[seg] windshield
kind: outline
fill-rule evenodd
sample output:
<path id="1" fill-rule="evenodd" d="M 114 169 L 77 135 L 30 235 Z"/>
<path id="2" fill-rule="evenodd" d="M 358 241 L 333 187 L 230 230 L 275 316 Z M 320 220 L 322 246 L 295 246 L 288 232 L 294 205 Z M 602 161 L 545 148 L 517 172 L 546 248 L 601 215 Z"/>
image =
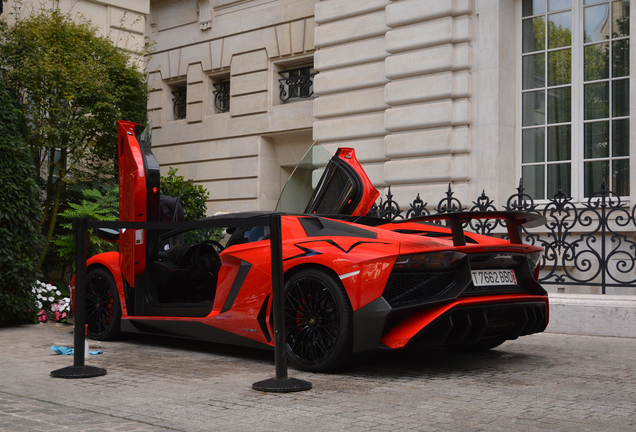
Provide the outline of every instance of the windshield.
<path id="1" fill-rule="evenodd" d="M 309 149 L 295 169 L 286 184 L 280 196 L 278 203 L 276 207 L 276 211 L 292 213 L 304 213 L 326 166 L 333 155 L 320 144 L 314 144 Z"/>

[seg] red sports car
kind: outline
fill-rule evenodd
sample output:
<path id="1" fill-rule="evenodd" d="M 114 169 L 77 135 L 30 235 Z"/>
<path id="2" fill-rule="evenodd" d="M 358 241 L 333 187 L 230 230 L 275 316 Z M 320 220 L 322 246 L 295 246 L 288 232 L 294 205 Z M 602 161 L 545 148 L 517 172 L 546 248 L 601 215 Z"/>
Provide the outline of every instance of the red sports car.
<path id="1" fill-rule="evenodd" d="M 286 212 L 282 217 L 283 258 L 287 353 L 295 367 L 309 371 L 329 371 L 344 365 L 356 353 L 379 349 L 394 350 L 417 346 L 441 346 L 459 350 L 481 350 L 496 347 L 505 341 L 544 330 L 548 322 L 548 294 L 537 282 L 542 248 L 521 244 L 518 227 L 541 224 L 538 216 L 517 212 L 460 213 L 430 216 L 395 223 L 365 216 L 379 195 L 355 157 L 354 149 L 342 148 L 329 160 L 320 147 L 311 148 L 284 188 L 277 210 Z M 172 231 L 124 230 L 120 233 L 101 229 L 101 235 L 119 243 L 119 251 L 100 254 L 88 259 L 86 282 L 88 336 L 100 340 L 114 339 L 122 331 L 178 336 L 258 348 L 273 348 L 271 263 L 268 226 L 219 230 Z M 139 126 L 119 121 L 120 217 L 122 221 L 161 221 L 162 215 L 159 182 L 159 166 L 148 145 L 140 139 Z M 472 219 L 506 219 L 511 241 L 464 232 L 461 225 Z M 246 221 L 257 213 L 237 213 L 231 216 Z M 450 226 L 435 224 L 444 219 Z"/>

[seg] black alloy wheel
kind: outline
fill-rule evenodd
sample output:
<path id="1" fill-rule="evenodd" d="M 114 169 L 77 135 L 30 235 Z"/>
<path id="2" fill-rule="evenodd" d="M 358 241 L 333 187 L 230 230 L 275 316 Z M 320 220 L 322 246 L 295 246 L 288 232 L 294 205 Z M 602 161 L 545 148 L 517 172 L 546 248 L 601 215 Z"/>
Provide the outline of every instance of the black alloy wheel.
<path id="1" fill-rule="evenodd" d="M 325 372 L 346 366 L 350 358 L 352 349 L 352 312 L 349 300 L 339 282 L 325 272 L 314 269 L 306 269 L 295 274 L 286 282 L 285 317 L 287 351 L 290 361 L 300 369 L 313 372 Z"/>
<path id="2" fill-rule="evenodd" d="M 121 314 L 121 308 L 116 286 L 113 277 L 107 270 L 101 268 L 97 268 L 88 272 L 86 279 L 86 323 L 88 326 L 88 336 L 93 339 L 100 340 L 111 340 L 116 339 L 120 332 Z"/>

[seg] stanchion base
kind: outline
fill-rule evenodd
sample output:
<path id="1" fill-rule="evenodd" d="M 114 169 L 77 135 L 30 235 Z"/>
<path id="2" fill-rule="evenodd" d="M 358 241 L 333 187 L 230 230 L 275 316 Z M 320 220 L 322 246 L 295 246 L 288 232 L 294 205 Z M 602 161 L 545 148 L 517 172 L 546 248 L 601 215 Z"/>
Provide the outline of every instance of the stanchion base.
<path id="1" fill-rule="evenodd" d="M 274 378 L 269 379 L 257 382 L 252 385 L 253 390 L 267 392 L 276 392 L 280 393 L 291 392 L 306 391 L 312 389 L 312 383 L 310 382 L 293 378 L 284 378 L 282 379 Z"/>
<path id="2" fill-rule="evenodd" d="M 106 375 L 107 372 L 106 369 L 96 367 L 94 366 L 84 365 L 82 366 L 71 366 L 56 370 L 51 372 L 50 375 L 57 378 L 85 378 L 96 377 Z"/>

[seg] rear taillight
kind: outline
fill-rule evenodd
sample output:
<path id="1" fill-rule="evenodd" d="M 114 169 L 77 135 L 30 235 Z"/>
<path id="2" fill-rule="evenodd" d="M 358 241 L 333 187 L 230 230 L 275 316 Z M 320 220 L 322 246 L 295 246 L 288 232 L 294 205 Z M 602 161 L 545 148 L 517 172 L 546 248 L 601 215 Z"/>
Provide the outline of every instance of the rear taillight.
<path id="1" fill-rule="evenodd" d="M 394 269 L 445 269 L 454 265 L 467 255 L 463 253 L 454 251 L 444 251 L 440 252 L 436 252 L 423 254 L 403 255 L 399 256 L 394 266 Z"/>

